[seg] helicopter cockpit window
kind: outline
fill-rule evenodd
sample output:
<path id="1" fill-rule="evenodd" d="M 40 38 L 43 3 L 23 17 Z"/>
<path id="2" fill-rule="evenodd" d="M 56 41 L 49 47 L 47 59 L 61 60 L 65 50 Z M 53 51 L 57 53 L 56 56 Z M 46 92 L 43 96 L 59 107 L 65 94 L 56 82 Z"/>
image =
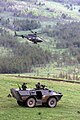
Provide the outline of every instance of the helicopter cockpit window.
<path id="1" fill-rule="evenodd" d="M 36 39 L 41 40 L 41 38 L 40 37 L 36 37 Z"/>

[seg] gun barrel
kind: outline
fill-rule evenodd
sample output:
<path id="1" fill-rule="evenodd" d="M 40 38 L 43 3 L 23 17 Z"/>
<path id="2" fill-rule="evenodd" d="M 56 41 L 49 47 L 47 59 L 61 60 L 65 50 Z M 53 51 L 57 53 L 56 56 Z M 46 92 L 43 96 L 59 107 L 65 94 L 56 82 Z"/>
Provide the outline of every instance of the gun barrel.
<path id="1" fill-rule="evenodd" d="M 17 83 L 19 90 L 21 90 L 21 88 L 19 84 Z"/>

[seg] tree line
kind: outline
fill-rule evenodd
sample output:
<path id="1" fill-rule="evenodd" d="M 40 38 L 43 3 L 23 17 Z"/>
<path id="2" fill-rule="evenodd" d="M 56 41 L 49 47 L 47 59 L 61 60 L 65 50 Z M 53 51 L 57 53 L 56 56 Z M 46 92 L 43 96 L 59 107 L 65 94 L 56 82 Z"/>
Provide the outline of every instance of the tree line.
<path id="1" fill-rule="evenodd" d="M 1 18 L 0 17 L 0 21 L 1 25 L 12 30 L 21 31 L 19 30 L 24 30 L 25 31 L 31 29 L 36 29 L 41 27 L 41 23 L 39 21 L 30 19 L 25 19 L 19 20 L 21 19 L 14 19 L 12 22 L 8 17 L 7 19 Z"/>
<path id="2" fill-rule="evenodd" d="M 57 45 L 56 43 L 56 48 L 60 49 L 73 47 L 76 48 L 74 47 L 80 48 L 80 24 L 79 26 L 80 22 L 70 22 L 72 23 L 58 24 L 54 27 L 55 26 L 52 27 L 48 26 L 44 28 L 46 29 L 42 30 L 50 37 L 52 37 L 56 39 Z"/>

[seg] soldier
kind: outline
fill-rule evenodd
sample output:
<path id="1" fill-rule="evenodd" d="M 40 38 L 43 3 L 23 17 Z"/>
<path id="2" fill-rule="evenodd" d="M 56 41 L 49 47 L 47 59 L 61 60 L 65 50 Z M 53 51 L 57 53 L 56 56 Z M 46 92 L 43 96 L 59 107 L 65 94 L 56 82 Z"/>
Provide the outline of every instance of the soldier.
<path id="1" fill-rule="evenodd" d="M 41 89 L 41 86 L 39 81 L 36 85 L 36 89 Z"/>
<path id="2" fill-rule="evenodd" d="M 46 86 L 45 85 L 41 85 L 42 89 L 45 89 Z"/>
<path id="3" fill-rule="evenodd" d="M 27 86 L 25 85 L 28 83 L 23 83 L 22 85 L 22 89 L 25 90 L 26 90 Z"/>

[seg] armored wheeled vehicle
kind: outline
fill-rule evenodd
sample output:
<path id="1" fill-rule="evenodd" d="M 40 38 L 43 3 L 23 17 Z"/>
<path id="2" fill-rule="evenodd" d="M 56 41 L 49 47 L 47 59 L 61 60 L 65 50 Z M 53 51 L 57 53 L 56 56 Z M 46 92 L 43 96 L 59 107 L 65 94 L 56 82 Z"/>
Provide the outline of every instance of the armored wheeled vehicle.
<path id="1" fill-rule="evenodd" d="M 27 106 L 31 108 L 37 106 L 44 106 L 42 105 L 48 106 L 52 108 L 56 107 L 57 103 L 61 98 L 63 96 L 62 93 L 57 92 L 53 90 L 51 90 L 45 87 L 45 85 L 40 85 L 40 83 L 38 83 L 37 85 L 36 83 L 36 88 L 32 89 L 28 89 L 27 86 L 26 88 L 24 83 L 20 89 L 20 87 L 17 89 L 13 89 L 15 88 L 10 89 L 12 95 L 17 101 L 18 105 L 23 106 Z"/>

